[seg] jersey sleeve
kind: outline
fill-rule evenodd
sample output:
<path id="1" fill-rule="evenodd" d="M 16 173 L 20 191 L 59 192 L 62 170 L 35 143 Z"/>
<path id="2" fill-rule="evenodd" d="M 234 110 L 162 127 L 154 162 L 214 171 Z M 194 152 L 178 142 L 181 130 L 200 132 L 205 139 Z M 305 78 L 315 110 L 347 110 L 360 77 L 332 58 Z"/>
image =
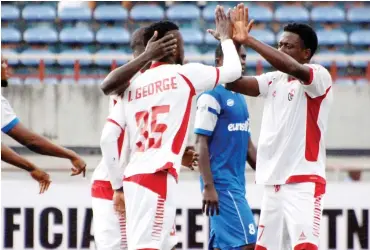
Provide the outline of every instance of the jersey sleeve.
<path id="1" fill-rule="evenodd" d="M 256 79 L 258 83 L 259 88 L 260 96 L 266 97 L 268 95 L 269 87 L 272 83 L 275 77 L 275 72 L 267 72 L 269 73 L 265 73 L 258 76 L 254 76 Z"/>
<path id="2" fill-rule="evenodd" d="M 112 110 L 107 119 L 107 121 L 115 124 L 122 128 L 122 129 L 125 128 L 126 124 L 125 117 L 125 113 L 124 109 L 123 100 L 119 98 L 118 98 L 116 103 L 112 109 Z"/>
<path id="3" fill-rule="evenodd" d="M 308 67 L 310 67 L 310 78 L 309 82 L 305 83 L 302 83 L 304 87 L 306 93 L 312 98 L 325 95 L 332 85 L 332 79 L 330 74 L 327 69 L 320 65 L 314 64 L 307 64 Z"/>
<path id="4" fill-rule="evenodd" d="M 221 44 L 224 56 L 224 61 L 223 66 L 219 67 L 208 66 L 203 64 L 197 63 L 190 63 L 183 65 L 180 69 L 180 75 L 190 84 L 194 87 L 196 93 L 200 93 L 206 90 L 213 89 L 217 84 L 222 83 L 229 83 L 234 81 L 241 77 L 241 71 L 242 71 L 239 57 L 234 44 L 232 40 L 229 39 L 222 42 Z"/>
<path id="5" fill-rule="evenodd" d="M 211 136 L 217 123 L 218 117 L 221 111 L 221 106 L 217 99 L 213 96 L 207 93 L 200 95 L 197 101 L 197 109 L 195 118 L 194 133 L 207 136 Z"/>
<path id="6" fill-rule="evenodd" d="M 13 128 L 20 122 L 9 103 L 2 95 L 1 100 L 1 123 L 2 131 L 3 133 L 7 133 Z"/>

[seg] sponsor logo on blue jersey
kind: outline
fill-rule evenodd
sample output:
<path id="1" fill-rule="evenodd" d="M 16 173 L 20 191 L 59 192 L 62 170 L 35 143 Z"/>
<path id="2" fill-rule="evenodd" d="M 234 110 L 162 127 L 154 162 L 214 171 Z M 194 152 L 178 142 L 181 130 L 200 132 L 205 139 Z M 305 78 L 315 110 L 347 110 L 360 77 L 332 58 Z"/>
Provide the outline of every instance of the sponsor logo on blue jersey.
<path id="1" fill-rule="evenodd" d="M 250 129 L 250 124 L 249 119 L 247 120 L 243 123 L 230 123 L 228 126 L 228 131 L 232 132 L 235 131 L 249 131 Z"/>

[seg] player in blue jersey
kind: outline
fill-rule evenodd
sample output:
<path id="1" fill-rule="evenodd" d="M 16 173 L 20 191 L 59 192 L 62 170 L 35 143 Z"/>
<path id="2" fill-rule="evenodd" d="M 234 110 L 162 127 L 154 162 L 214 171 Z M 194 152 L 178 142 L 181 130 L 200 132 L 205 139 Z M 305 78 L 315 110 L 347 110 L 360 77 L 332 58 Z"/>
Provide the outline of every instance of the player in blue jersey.
<path id="1" fill-rule="evenodd" d="M 201 186 L 203 193 L 203 210 L 207 215 L 211 215 L 210 220 L 211 228 L 209 244 L 209 249 L 218 249 L 225 250 L 238 249 L 245 250 L 254 249 L 257 235 L 257 230 L 252 212 L 245 197 L 245 164 L 246 160 L 254 170 L 256 165 L 256 149 L 251 140 L 250 136 L 249 115 L 245 98 L 241 95 L 226 89 L 222 84 L 211 91 L 204 92 L 197 100 L 197 109 L 195 121 L 196 149 L 199 154 L 199 167 L 201 175 Z M 236 45 L 244 72 L 245 66 L 246 53 L 244 47 Z M 223 63 L 223 54 L 220 44 L 216 50 L 216 65 L 220 67 Z"/>

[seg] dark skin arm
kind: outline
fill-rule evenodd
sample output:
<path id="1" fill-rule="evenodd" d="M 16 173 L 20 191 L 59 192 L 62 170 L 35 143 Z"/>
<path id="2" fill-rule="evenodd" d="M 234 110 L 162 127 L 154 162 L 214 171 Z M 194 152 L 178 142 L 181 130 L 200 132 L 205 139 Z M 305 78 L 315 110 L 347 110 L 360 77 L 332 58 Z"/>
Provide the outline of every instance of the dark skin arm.
<path id="1" fill-rule="evenodd" d="M 199 155 L 199 160 L 198 162 L 199 170 L 203 179 L 204 184 L 203 199 L 202 212 L 206 212 L 206 216 L 213 215 L 215 210 L 217 215 L 219 214 L 218 197 L 217 192 L 215 188 L 212 174 L 210 164 L 209 150 L 208 145 L 208 141 L 209 137 L 204 135 L 196 134 L 196 143 L 195 145 L 196 151 Z"/>
<path id="2" fill-rule="evenodd" d="M 105 95 L 116 94 L 122 94 L 126 90 L 129 85 L 129 82 L 132 77 L 149 63 L 152 61 L 158 60 L 164 57 L 174 53 L 176 46 L 177 41 L 174 37 L 173 34 L 169 34 L 160 39 L 156 41 L 157 34 L 156 32 L 149 41 L 147 46 L 144 52 L 140 55 L 126 64 L 110 72 L 101 85 L 101 88 Z"/>
<path id="3" fill-rule="evenodd" d="M 249 139 L 247 153 L 247 161 L 250 166 L 253 170 L 256 170 L 256 164 L 257 152 L 256 148 L 253 143 L 250 137 Z"/>

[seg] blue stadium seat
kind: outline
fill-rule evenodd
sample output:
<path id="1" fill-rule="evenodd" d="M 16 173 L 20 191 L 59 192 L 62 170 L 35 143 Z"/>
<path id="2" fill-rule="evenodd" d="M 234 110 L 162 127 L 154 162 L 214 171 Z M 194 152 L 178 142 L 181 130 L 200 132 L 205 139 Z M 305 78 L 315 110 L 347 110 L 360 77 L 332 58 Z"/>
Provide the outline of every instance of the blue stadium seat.
<path id="1" fill-rule="evenodd" d="M 126 44 L 130 42 L 130 34 L 126 29 L 117 27 L 109 27 L 107 28 L 101 28 L 96 34 L 96 38 L 97 42 L 104 44 Z"/>
<path id="2" fill-rule="evenodd" d="M 76 7 L 78 6 L 74 7 L 67 7 L 59 9 L 58 10 L 58 17 L 63 21 L 87 21 L 91 20 L 92 13 L 90 8 L 86 6 L 82 6 Z"/>
<path id="3" fill-rule="evenodd" d="M 55 29 L 48 27 L 33 27 L 35 28 L 30 28 L 26 30 L 23 34 L 23 37 L 24 41 L 31 43 L 54 43 L 58 41 L 58 35 Z"/>
<path id="4" fill-rule="evenodd" d="M 75 62 L 75 60 L 79 60 L 80 65 L 83 66 L 87 66 L 92 64 L 92 57 L 86 58 L 83 57 L 92 55 L 86 50 L 64 50 L 59 54 L 62 55 L 73 55 L 73 57 L 69 58 L 58 58 L 58 64 L 62 66 L 73 66 Z"/>
<path id="5" fill-rule="evenodd" d="M 345 15 L 344 11 L 340 8 L 335 6 L 317 6 L 319 7 L 314 7 L 311 12 L 311 17 L 312 21 L 317 22 L 332 22 L 332 23 L 345 21 Z"/>
<path id="6" fill-rule="evenodd" d="M 164 17 L 164 11 L 160 6 L 152 4 L 137 4 L 131 9 L 130 14 L 131 18 L 135 21 L 159 21 L 163 19 Z"/>
<path id="7" fill-rule="evenodd" d="M 208 22 L 213 22 L 214 20 L 215 9 L 217 5 L 212 3 L 213 2 L 206 2 L 209 3 L 204 8 L 202 12 L 203 19 Z M 223 5 L 226 12 L 229 8 L 231 7 L 227 5 Z"/>
<path id="8" fill-rule="evenodd" d="M 351 44 L 357 46 L 369 46 L 370 44 L 370 31 L 368 30 L 359 30 L 351 32 L 349 39 Z M 369 14 L 370 16 L 370 13 Z"/>
<path id="9" fill-rule="evenodd" d="M 209 45 L 216 45 L 220 42 L 219 41 L 215 39 L 212 35 L 207 32 L 205 35 L 205 43 Z"/>
<path id="10" fill-rule="evenodd" d="M 339 85 L 346 86 L 350 86 L 354 85 L 354 81 L 351 79 L 337 79 L 334 83 L 334 84 Z"/>
<path id="11" fill-rule="evenodd" d="M 346 34 L 343 30 L 319 30 L 318 32 L 317 30 L 318 41 L 320 45 L 343 45 L 347 44 L 348 40 L 347 32 Z"/>
<path id="12" fill-rule="evenodd" d="M 63 29 L 62 29 L 59 35 L 59 40 L 64 43 L 90 43 L 94 41 L 94 35 L 92 31 L 89 28 L 85 27 L 68 27 Z"/>
<path id="13" fill-rule="evenodd" d="M 259 60 L 260 62 L 261 60 L 263 68 L 264 67 L 271 67 L 271 65 L 262 57 L 256 52 L 252 50 L 247 50 L 247 55 L 246 68 L 250 68 L 251 67 L 255 68 L 257 65 Z"/>
<path id="14" fill-rule="evenodd" d="M 273 13 L 268 7 L 252 5 L 248 7 L 249 11 L 249 18 L 250 20 L 254 19 L 255 21 L 262 22 L 271 22 L 273 19 Z"/>
<path id="15" fill-rule="evenodd" d="M 10 77 L 8 80 L 9 85 L 21 85 L 23 84 L 23 80 L 21 78 L 15 77 Z"/>
<path id="16" fill-rule="evenodd" d="M 271 45 L 275 44 L 275 36 L 273 32 L 269 30 L 253 30 L 252 28 L 251 35 L 254 37 L 259 40 L 263 42 Z"/>
<path id="17" fill-rule="evenodd" d="M 32 49 L 26 49 L 20 54 L 25 56 L 28 55 L 33 56 L 37 56 L 34 58 L 28 58 L 20 59 L 21 63 L 26 66 L 34 66 L 39 65 L 42 58 L 42 55 L 49 56 L 53 55 L 49 50 L 41 49 L 34 49 L 30 48 Z M 53 58 L 47 58 L 49 59 L 44 59 L 45 65 L 51 65 L 55 63 L 55 59 Z"/>
<path id="18" fill-rule="evenodd" d="M 175 4 L 169 7 L 166 14 L 168 19 L 172 20 L 183 21 L 198 19 L 200 18 L 200 10 L 196 5 L 187 3 L 185 4 Z"/>
<path id="19" fill-rule="evenodd" d="M 106 5 L 105 3 L 104 5 L 100 5 L 96 8 L 94 12 L 94 16 L 95 20 L 102 21 L 124 21 L 128 19 L 128 11 L 120 5 L 118 4 Z"/>
<path id="20" fill-rule="evenodd" d="M 346 57 L 347 56 L 343 53 L 338 51 L 324 51 L 326 52 L 321 52 L 316 55 L 315 54 L 314 61 L 320 64 L 325 67 L 330 67 L 334 60 L 338 67 L 346 67 L 349 65 L 349 61 L 347 60 L 335 60 L 336 57 L 340 59 L 342 58 L 345 59 Z M 328 59 L 331 58 L 333 59 Z"/>
<path id="21" fill-rule="evenodd" d="M 17 29 L 9 27 L 3 27 L 5 28 L 1 28 L 1 41 L 4 43 L 16 43 L 21 41 L 21 34 Z"/>
<path id="22" fill-rule="evenodd" d="M 117 66 L 118 65 L 126 64 L 127 60 L 118 59 L 117 61 L 116 57 L 119 55 L 127 55 L 124 51 L 114 50 L 104 49 L 99 51 L 94 55 L 99 56 L 108 56 L 110 57 L 105 59 L 99 58 L 95 59 L 95 64 L 99 66 L 111 66 L 114 59 L 116 59 Z"/>
<path id="23" fill-rule="evenodd" d="M 20 16 L 20 12 L 18 8 L 16 6 L 8 4 L 1 4 L 1 20 L 4 21 L 10 21 L 17 20 Z"/>
<path id="24" fill-rule="evenodd" d="M 348 21 L 355 23 L 361 23 L 370 22 L 370 7 L 352 7 L 354 8 L 350 8 L 347 13 L 347 17 Z"/>
<path id="25" fill-rule="evenodd" d="M 58 84 L 58 80 L 55 78 L 51 77 L 45 78 L 42 82 L 39 78 L 35 77 L 27 77 L 24 82 L 25 85 L 30 85 L 43 83 L 45 84 L 54 85 Z"/>
<path id="26" fill-rule="evenodd" d="M 29 4 L 31 5 L 26 5 L 22 11 L 22 16 L 24 20 L 29 21 L 54 21 L 56 17 L 56 10 L 52 6 L 43 4 L 39 5 L 40 4 Z"/>
<path id="27" fill-rule="evenodd" d="M 367 79 L 364 78 L 356 80 L 355 84 L 359 86 L 363 86 L 370 85 L 370 81 Z"/>
<path id="28" fill-rule="evenodd" d="M 19 61 L 18 59 L 8 59 L 8 56 L 9 55 L 15 55 L 19 54 L 15 51 L 11 49 L 9 49 L 3 48 L 5 49 L 1 49 L 1 53 L 4 58 L 9 60 L 8 61 L 8 63 L 11 67 L 12 66 L 18 65 Z"/>
<path id="29" fill-rule="evenodd" d="M 183 28 L 181 29 L 180 30 L 180 34 L 181 32 L 185 44 L 195 44 L 199 45 L 203 43 L 204 35 L 199 29 L 187 28 Z"/>
<path id="30" fill-rule="evenodd" d="M 368 66 L 370 55 L 370 51 L 358 51 L 354 53 L 353 52 L 353 56 L 361 56 L 361 58 L 355 58 L 352 60 L 351 61 L 351 65 L 355 67 L 364 68 L 366 68 Z"/>
<path id="31" fill-rule="evenodd" d="M 276 9 L 275 14 L 275 19 L 280 22 L 293 22 L 291 21 L 300 22 L 308 22 L 309 20 L 309 13 L 306 8 L 305 8 L 301 6 L 281 6 Z"/>

